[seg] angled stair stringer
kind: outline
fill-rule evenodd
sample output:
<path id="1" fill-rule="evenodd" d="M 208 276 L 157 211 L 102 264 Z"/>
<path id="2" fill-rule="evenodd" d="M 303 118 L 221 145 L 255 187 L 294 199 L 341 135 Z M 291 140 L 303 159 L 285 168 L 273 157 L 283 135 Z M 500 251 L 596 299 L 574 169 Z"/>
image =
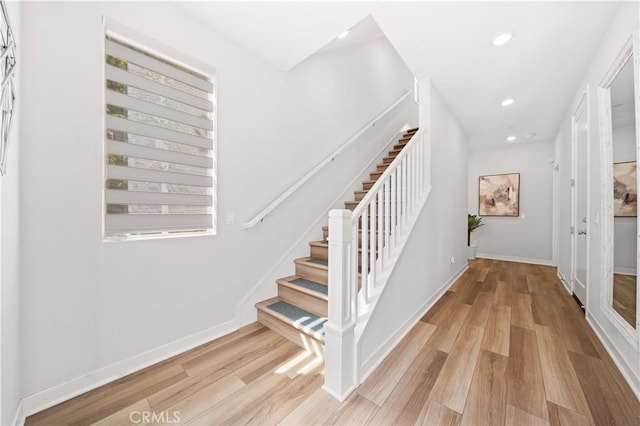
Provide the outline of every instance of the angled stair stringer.
<path id="1" fill-rule="evenodd" d="M 323 237 L 321 241 L 310 241 L 309 246 L 310 256 L 294 259 L 295 274 L 277 280 L 278 293 L 276 297 L 257 303 L 258 321 L 277 332 L 306 350 L 320 356 L 324 356 L 324 325 L 327 320 L 328 302 L 328 248 L 326 227 L 323 227 Z M 411 129 L 404 132 L 389 152 L 387 157 L 392 159 L 399 155 L 418 129 Z M 388 166 L 381 157 L 379 162 L 370 173 L 370 177 L 374 183 Z M 347 208 L 355 208 L 363 194 L 367 192 L 368 184 L 366 180 L 363 184 L 363 190 L 354 192 L 355 201 L 348 201 L 344 203 Z M 358 271 L 357 275 L 359 281 L 362 271 Z"/>
<path id="2" fill-rule="evenodd" d="M 376 285 L 380 290 L 376 293 L 370 295 L 370 299 L 367 303 L 360 293 L 358 296 L 358 311 L 360 314 L 355 329 L 355 339 L 357 347 L 359 348 L 361 339 L 369 324 L 369 320 L 374 313 L 379 302 L 385 295 L 385 290 L 395 268 L 397 262 L 403 254 L 404 250 L 418 220 L 426 207 L 431 190 L 431 186 L 428 186 L 418 203 L 415 213 L 410 218 L 405 231 L 397 236 L 396 245 L 395 249 L 390 255 L 385 266 L 385 270 L 376 278 Z M 370 356 L 357 360 L 358 368 L 358 384 L 363 383 L 373 369 L 371 365 L 375 368 L 395 346 L 394 345 L 384 352 L 384 356 L 379 357 L 380 359 L 374 359 Z M 364 355 L 358 349 L 357 354 Z"/>

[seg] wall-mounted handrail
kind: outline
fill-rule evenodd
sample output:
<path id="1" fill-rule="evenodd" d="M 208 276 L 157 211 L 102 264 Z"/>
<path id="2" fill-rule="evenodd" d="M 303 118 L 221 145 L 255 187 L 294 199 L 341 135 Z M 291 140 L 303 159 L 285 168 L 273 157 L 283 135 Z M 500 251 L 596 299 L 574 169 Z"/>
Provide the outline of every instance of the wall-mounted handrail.
<path id="1" fill-rule="evenodd" d="M 254 217 L 243 225 L 243 229 L 248 229 L 253 227 L 259 223 L 270 213 L 274 210 L 284 201 L 318 172 L 325 166 L 331 162 L 354 142 L 367 130 L 379 121 L 383 117 L 393 109 L 412 93 L 410 90 L 400 97 L 384 110 L 366 124 L 346 141 L 338 148 L 321 162 L 312 169 L 287 190 L 278 197 Z"/>

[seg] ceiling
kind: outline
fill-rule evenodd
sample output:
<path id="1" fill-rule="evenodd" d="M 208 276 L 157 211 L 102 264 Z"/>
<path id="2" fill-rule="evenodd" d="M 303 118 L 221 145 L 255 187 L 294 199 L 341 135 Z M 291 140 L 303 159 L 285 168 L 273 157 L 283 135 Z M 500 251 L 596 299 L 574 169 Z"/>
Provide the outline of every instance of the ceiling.
<path id="1" fill-rule="evenodd" d="M 188 12 L 227 37 L 283 70 L 289 70 L 314 53 L 322 53 L 340 46 L 333 40 L 343 31 L 355 27 L 353 33 L 341 41 L 353 44 L 363 41 L 346 41 L 361 29 L 357 24 L 362 21 L 367 25 L 361 38 L 377 37 L 376 31 L 381 30 L 419 79 L 430 78 L 466 131 L 472 151 L 517 143 L 549 140 L 555 136 L 586 69 L 612 16 L 619 4 L 615 2 L 305 2 L 261 2 L 192 2 L 179 4 Z M 501 47 L 492 46 L 493 37 L 508 31 L 514 35 L 511 42 Z M 502 107 L 499 102 L 508 96 L 517 100 L 511 107 Z M 510 134 L 517 137 L 516 143 L 505 141 Z M 527 139 L 525 134 L 536 133 L 535 138 Z"/>

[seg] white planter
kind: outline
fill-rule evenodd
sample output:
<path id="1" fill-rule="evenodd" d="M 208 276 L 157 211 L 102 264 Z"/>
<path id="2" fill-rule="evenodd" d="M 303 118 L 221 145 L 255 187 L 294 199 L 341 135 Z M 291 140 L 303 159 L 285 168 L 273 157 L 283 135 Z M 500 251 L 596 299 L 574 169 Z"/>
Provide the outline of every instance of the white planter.
<path id="1" fill-rule="evenodd" d="M 468 247 L 468 259 L 475 259 L 477 254 L 477 246 L 473 245 L 469 246 Z"/>

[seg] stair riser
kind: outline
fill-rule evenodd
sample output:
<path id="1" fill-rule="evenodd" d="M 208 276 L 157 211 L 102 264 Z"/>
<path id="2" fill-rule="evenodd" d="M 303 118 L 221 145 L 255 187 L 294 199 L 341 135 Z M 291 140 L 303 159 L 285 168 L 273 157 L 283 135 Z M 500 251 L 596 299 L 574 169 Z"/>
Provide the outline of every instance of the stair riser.
<path id="1" fill-rule="evenodd" d="M 345 209 L 351 210 L 352 211 L 358 206 L 359 202 L 348 202 L 346 203 L 345 204 Z M 376 201 L 376 206 L 380 205 L 377 202 Z"/>
<path id="2" fill-rule="evenodd" d="M 258 322 L 273 330 L 304 349 L 307 350 L 311 349 L 317 356 L 324 358 L 324 343 L 317 340 L 288 325 L 276 318 L 260 310 L 258 312 Z"/>
<path id="3" fill-rule="evenodd" d="M 377 171 L 382 172 L 383 172 L 388 168 L 389 164 L 385 164 L 381 165 L 378 165 L 377 167 Z"/>
<path id="4" fill-rule="evenodd" d="M 312 247 L 311 253 L 311 257 L 323 259 L 328 260 L 328 247 L 319 247 L 315 246 L 317 247 Z M 359 233 L 358 240 L 359 248 L 361 252 L 361 248 L 362 238 L 361 233 Z M 359 257 L 359 264 L 361 263 Z"/>
<path id="5" fill-rule="evenodd" d="M 372 188 L 375 183 L 376 182 L 363 182 L 363 188 L 364 190 L 368 190 Z"/>
<path id="6" fill-rule="evenodd" d="M 359 248 L 361 247 L 362 241 L 362 235 L 360 231 L 358 235 L 358 240 Z M 325 241 L 325 243 L 328 239 L 328 233 L 327 231 L 323 231 L 323 241 Z M 327 250 L 327 255 L 326 259 L 328 259 L 328 247 Z M 370 232 L 368 235 L 369 239 L 370 237 Z M 377 233 L 376 234 L 377 236 Z"/>
<path id="7" fill-rule="evenodd" d="M 355 201 L 359 201 L 363 199 L 366 196 L 367 192 L 361 192 L 355 191 L 354 193 L 354 197 Z"/>
<path id="8" fill-rule="evenodd" d="M 323 284 L 328 284 L 328 274 L 326 269 L 317 268 L 307 264 L 295 264 L 296 275 L 307 279 L 311 281 L 317 282 Z"/>
<path id="9" fill-rule="evenodd" d="M 282 299 L 291 304 L 322 317 L 328 317 L 327 311 L 328 313 L 327 301 L 318 298 L 303 292 L 282 285 L 278 285 L 278 296 Z"/>
<path id="10" fill-rule="evenodd" d="M 318 246 L 310 246 L 310 255 L 312 258 L 316 258 L 328 260 L 328 247 Z"/>
<path id="11" fill-rule="evenodd" d="M 395 145 L 394 145 L 393 149 L 395 150 L 397 149 L 401 149 L 405 147 L 406 146 L 408 142 L 402 142 L 404 143 L 399 143 Z"/>

